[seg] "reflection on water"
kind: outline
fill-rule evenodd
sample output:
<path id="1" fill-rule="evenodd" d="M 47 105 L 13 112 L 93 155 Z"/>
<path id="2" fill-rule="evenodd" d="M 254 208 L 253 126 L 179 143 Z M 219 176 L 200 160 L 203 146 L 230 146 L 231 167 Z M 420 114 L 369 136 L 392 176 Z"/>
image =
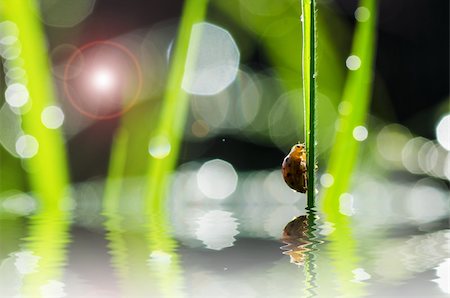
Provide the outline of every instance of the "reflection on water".
<path id="1" fill-rule="evenodd" d="M 298 216 L 287 224 L 283 231 L 283 236 L 281 240 L 287 245 L 280 247 L 284 250 L 283 254 L 290 256 L 290 262 L 304 267 L 305 283 L 304 291 L 306 297 L 313 297 L 317 296 L 316 287 L 317 289 L 317 267 L 316 263 L 317 253 L 320 250 L 319 245 L 323 243 L 317 236 L 316 221 L 318 218 L 314 208 L 307 208 L 307 215 Z"/>
<path id="2" fill-rule="evenodd" d="M 304 198 L 284 204 L 269 200 L 270 192 L 260 192 L 260 203 L 253 195 L 258 196 L 258 191 L 247 192 L 250 179 L 257 178 L 261 187 L 268 183 L 266 177 L 271 171 L 246 176 L 240 173 L 240 183 L 233 194 L 223 201 L 192 198 L 180 188 L 172 189 L 168 205 L 146 204 L 142 194 L 144 179 L 129 179 L 110 181 L 115 192 L 103 193 L 101 180 L 73 186 L 75 203 L 73 211 L 45 210 L 30 216 L 1 214 L 2 231 L 0 277 L 1 293 L 9 297 L 21 296 L 44 297 L 279 297 L 281 292 L 284 297 L 376 297 L 412 295 L 424 297 L 445 297 L 447 290 L 450 229 L 442 212 L 431 211 L 432 217 L 421 217 L 420 222 L 400 207 L 408 203 L 409 195 L 395 201 L 389 197 L 374 199 L 369 193 L 366 199 L 361 199 L 361 191 L 353 193 L 354 213 L 342 212 L 338 199 L 334 207 L 309 210 L 304 207 Z M 384 211 L 376 213 L 376 207 Z"/>
<path id="3" fill-rule="evenodd" d="M 312 242 L 309 241 L 308 232 L 308 217 L 305 215 L 301 215 L 288 223 L 284 229 L 282 241 L 287 245 L 280 247 L 284 250 L 283 254 L 289 255 L 291 263 L 299 265 L 304 265 L 305 257 L 305 253 L 311 250 L 309 247 Z"/>
<path id="4" fill-rule="evenodd" d="M 28 229 L 27 234 L 22 240 L 18 250 L 11 253 L 2 261 L 0 269 L 0 275 L 3 277 L 0 286 L 2 297 L 52 297 L 56 298 L 65 296 L 65 284 L 62 280 L 67 257 L 66 246 L 70 240 L 69 227 L 69 213 L 58 208 L 42 209 L 37 213 L 29 218 L 27 225 Z M 18 223 L 14 220 L 8 223 L 12 224 Z"/>

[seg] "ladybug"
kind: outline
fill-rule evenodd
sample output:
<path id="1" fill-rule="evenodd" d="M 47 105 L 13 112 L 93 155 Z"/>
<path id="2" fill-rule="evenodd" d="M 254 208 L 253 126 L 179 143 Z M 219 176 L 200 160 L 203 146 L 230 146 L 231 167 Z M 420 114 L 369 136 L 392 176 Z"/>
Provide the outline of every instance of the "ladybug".
<path id="1" fill-rule="evenodd" d="M 307 174 L 306 153 L 306 149 L 304 144 L 295 144 L 291 149 L 289 153 L 283 161 L 282 166 L 282 173 L 284 180 L 290 188 L 302 193 L 306 193 L 307 189 Z"/>

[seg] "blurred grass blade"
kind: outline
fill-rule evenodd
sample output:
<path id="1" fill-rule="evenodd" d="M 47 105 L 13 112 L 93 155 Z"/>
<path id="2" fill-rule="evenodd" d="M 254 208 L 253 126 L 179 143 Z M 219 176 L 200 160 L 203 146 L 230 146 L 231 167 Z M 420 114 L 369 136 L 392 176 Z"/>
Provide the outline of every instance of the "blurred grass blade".
<path id="1" fill-rule="evenodd" d="M 188 96 L 181 88 L 192 26 L 196 23 L 203 21 L 206 13 L 207 0 L 190 0 L 185 2 L 176 42 L 174 44 L 175 49 L 172 58 L 165 95 L 162 103 L 158 121 L 154 130 L 151 135 L 149 146 L 154 146 L 154 150 L 166 149 L 165 154 L 151 157 L 147 171 L 147 188 L 145 200 L 146 208 L 142 210 L 145 220 L 147 249 L 143 249 L 146 257 L 151 256 L 150 265 L 153 277 L 162 294 L 168 297 L 181 296 L 182 277 L 178 259 L 180 258 L 175 251 L 176 244 L 171 235 L 168 217 L 164 208 L 165 194 L 170 174 L 175 166 L 183 133 L 188 104 Z M 120 200 L 122 193 L 123 176 L 126 171 L 126 163 L 129 153 L 129 134 L 126 127 L 129 121 L 124 121 L 118 131 L 113 145 L 104 199 L 104 214 L 107 219 L 105 226 L 108 231 L 108 237 L 114 264 L 120 279 L 124 282 L 133 284 L 130 279 L 137 267 L 127 263 L 127 259 L 131 257 L 127 252 L 124 232 L 129 228 L 123 224 L 124 219 L 120 214 Z M 160 258 L 170 260 L 169 263 L 159 263 Z M 143 263 L 149 260 L 139 260 Z"/>
<path id="2" fill-rule="evenodd" d="M 115 136 L 113 144 L 112 149 L 109 165 L 108 174 L 106 181 L 104 194 L 103 201 L 103 209 L 104 215 L 113 214 L 119 209 L 120 197 L 121 192 L 123 175 L 125 167 L 127 156 L 127 145 L 129 137 L 126 128 L 120 127 Z"/>
<path id="3" fill-rule="evenodd" d="M 158 123 L 154 132 L 150 138 L 150 142 L 149 146 L 154 146 L 157 151 L 163 148 L 167 153 L 165 156 L 151 157 L 148 170 L 147 177 L 148 186 L 147 193 L 147 199 L 150 204 L 157 206 L 164 202 L 166 188 L 167 188 L 169 176 L 175 166 L 178 156 L 180 144 L 184 128 L 188 105 L 188 96 L 181 88 L 192 28 L 195 23 L 203 21 L 206 11 L 208 0 L 189 0 L 185 2 L 182 16 L 177 38 L 174 46 L 175 48 L 172 62 L 170 68 L 166 90 L 162 105 Z"/>
<path id="4" fill-rule="evenodd" d="M 68 173 L 65 148 L 63 139 L 60 130 L 46 128 L 41 121 L 41 113 L 47 107 L 55 104 L 55 96 L 48 58 L 48 54 L 43 29 L 37 17 L 37 1 L 27 0 L 3 0 L 0 4 L 0 15 L 3 22 L 9 22 L 13 27 L 17 27 L 17 39 L 12 46 L 18 48 L 19 54 L 8 58 L 9 65 L 23 68 L 28 79 L 22 78 L 15 82 L 26 86 L 29 96 L 29 100 L 22 109 L 28 111 L 22 115 L 22 128 L 25 134 L 32 136 L 37 142 L 36 154 L 26 160 L 32 190 L 44 206 L 59 207 L 60 201 L 66 197 L 68 178 Z"/>
<path id="5" fill-rule="evenodd" d="M 360 65 L 358 69 L 349 71 L 344 89 L 341 103 L 348 112 L 340 116 L 338 120 L 339 125 L 335 138 L 335 142 L 330 155 L 327 172 L 333 176 L 334 180 L 334 184 L 329 188 L 325 190 L 323 204 L 331 212 L 338 212 L 339 200 L 339 196 L 347 191 L 350 186 L 352 174 L 358 155 L 359 143 L 353 136 L 353 130 L 358 126 L 364 126 L 368 111 L 371 95 L 375 47 L 375 35 L 377 13 L 375 0 L 361 0 L 360 5 L 368 10 L 370 17 L 362 22 L 358 22 L 355 31 L 351 53 L 356 60 L 360 59 Z"/>
<path id="6" fill-rule="evenodd" d="M 178 156 L 186 119 L 188 104 L 188 96 L 181 88 L 188 52 L 188 48 L 194 46 L 189 51 L 195 51 L 199 45 L 191 42 L 191 33 L 193 25 L 204 20 L 208 2 L 207 0 L 189 0 L 185 2 L 181 20 L 178 30 L 178 35 L 174 47 L 174 52 L 165 93 L 157 126 L 150 138 L 149 149 L 150 154 L 154 148 L 158 152 L 161 145 L 167 153 L 162 156 L 151 155 L 147 178 L 146 216 L 149 220 L 147 225 L 148 231 L 147 238 L 153 272 L 158 281 L 162 294 L 166 297 L 180 296 L 183 282 L 178 255 L 175 251 L 176 243 L 172 237 L 170 225 L 164 203 L 170 175 L 174 169 Z M 170 260 L 169 264 L 162 264 L 157 260 L 161 258 Z"/>
<path id="7" fill-rule="evenodd" d="M 316 118 L 315 116 L 316 108 L 316 26 L 315 22 L 316 18 L 315 0 L 302 0 L 302 18 L 303 40 L 302 53 L 303 67 L 302 71 L 303 75 L 303 95 L 305 107 L 304 109 L 305 131 L 305 141 L 307 153 L 308 177 L 308 188 L 307 195 L 308 199 L 307 203 L 310 208 L 314 207 L 315 184 L 315 172 L 316 156 L 315 152 L 316 142 L 316 126 L 315 128 Z"/>
<path id="8" fill-rule="evenodd" d="M 350 218 L 340 213 L 339 208 L 339 196 L 346 191 L 350 185 L 352 173 L 358 154 L 358 143 L 353 137 L 353 130 L 356 126 L 364 125 L 369 105 L 372 79 L 375 44 L 376 0 L 362 0 L 359 5 L 366 8 L 370 14 L 369 18 L 363 22 L 359 22 L 356 27 L 352 49 L 352 55 L 358 56 L 361 62 L 359 69 L 349 72 L 345 86 L 342 101 L 352 112 L 339 116 L 339 129 L 336 135 L 335 143 L 331 153 L 327 172 L 334 176 L 334 184 L 329 188 L 325 190 L 322 208 L 327 221 L 333 224 L 335 229 L 327 238 L 329 242 L 329 251 L 332 256 L 334 268 L 337 274 L 341 293 L 349 297 L 360 297 L 365 295 L 364 283 L 354 283 L 354 270 L 359 267 L 356 241 L 353 237 Z"/>

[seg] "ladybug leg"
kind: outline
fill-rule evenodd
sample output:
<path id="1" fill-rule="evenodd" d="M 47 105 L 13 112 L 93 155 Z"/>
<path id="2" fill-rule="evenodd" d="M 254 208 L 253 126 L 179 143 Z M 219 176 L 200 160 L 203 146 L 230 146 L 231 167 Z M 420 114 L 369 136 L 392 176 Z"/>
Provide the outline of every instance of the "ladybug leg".
<path id="1" fill-rule="evenodd" d="M 302 175 L 302 177 L 304 185 L 304 191 L 305 193 L 308 189 L 308 183 L 307 174 L 305 171 Z"/>
<path id="2" fill-rule="evenodd" d="M 305 161 L 301 161 L 300 164 L 300 170 L 303 172 L 301 173 L 305 172 L 306 174 L 307 168 L 306 163 Z"/>

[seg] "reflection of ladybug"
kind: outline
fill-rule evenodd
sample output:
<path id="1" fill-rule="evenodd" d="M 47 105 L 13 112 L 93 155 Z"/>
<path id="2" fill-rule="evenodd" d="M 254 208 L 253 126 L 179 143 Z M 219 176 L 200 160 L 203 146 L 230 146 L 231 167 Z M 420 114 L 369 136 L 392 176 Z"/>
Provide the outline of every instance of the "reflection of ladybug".
<path id="1" fill-rule="evenodd" d="M 295 144 L 292 148 L 290 152 L 283 161 L 282 166 L 282 174 L 285 181 L 289 187 L 297 191 L 302 193 L 306 193 L 307 189 L 307 176 L 306 153 L 305 144 Z"/>

